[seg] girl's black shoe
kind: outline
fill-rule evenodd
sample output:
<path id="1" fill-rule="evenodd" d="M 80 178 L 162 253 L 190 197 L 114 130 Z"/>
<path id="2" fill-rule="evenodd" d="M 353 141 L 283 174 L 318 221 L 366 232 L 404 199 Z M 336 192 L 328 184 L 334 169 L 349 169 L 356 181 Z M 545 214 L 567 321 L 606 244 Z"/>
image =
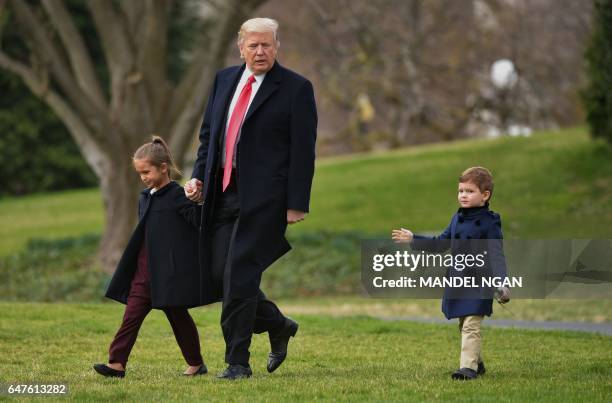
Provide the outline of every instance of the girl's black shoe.
<path id="1" fill-rule="evenodd" d="M 110 367 L 105 364 L 94 364 L 93 369 L 98 373 L 103 376 L 108 377 L 113 377 L 124 378 L 125 376 L 125 371 L 122 371 L 116 370 Z"/>
<path id="2" fill-rule="evenodd" d="M 208 371 L 206 365 L 203 363 L 200 367 L 195 373 L 191 374 L 183 374 L 181 375 L 186 376 L 188 377 L 202 375 L 207 374 Z"/>

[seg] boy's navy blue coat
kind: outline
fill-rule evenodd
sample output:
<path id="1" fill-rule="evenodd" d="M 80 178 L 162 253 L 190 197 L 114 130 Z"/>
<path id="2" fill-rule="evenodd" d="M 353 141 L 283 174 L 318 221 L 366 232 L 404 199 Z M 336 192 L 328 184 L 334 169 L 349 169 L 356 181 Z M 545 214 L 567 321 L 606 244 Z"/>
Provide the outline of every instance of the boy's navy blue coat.
<path id="1" fill-rule="evenodd" d="M 205 267 L 200 268 L 198 256 L 198 230 L 201 208 L 186 198 L 182 187 L 173 181 L 151 195 L 149 188 L 141 192 L 139 200 L 139 222 L 130 239 L 107 290 L 106 297 L 113 299 L 126 304 L 132 280 L 137 267 L 137 259 L 142 243 L 146 241 L 148 267 L 151 281 L 151 300 L 153 308 L 174 307 L 192 307 L 214 302 L 219 300 L 210 287 L 210 274 Z"/>
<path id="2" fill-rule="evenodd" d="M 479 253 L 483 251 L 468 250 L 472 244 L 480 248 L 486 243 L 487 256 L 485 260 L 488 264 L 482 268 L 474 269 L 487 276 L 507 277 L 507 273 L 502 244 L 503 236 L 501 226 L 501 219 L 499 214 L 489 210 L 487 203 L 484 207 L 460 208 L 452 218 L 448 227 L 438 236 L 431 237 L 415 235 L 413 245 L 415 249 L 426 250 L 439 253 L 450 249 L 454 255 L 461 253 Z M 448 319 L 473 315 L 485 315 L 490 316 L 492 312 L 492 293 L 490 289 L 479 288 L 461 289 L 461 298 L 452 298 L 454 291 L 447 288 L 442 301 L 442 311 Z M 474 276 L 474 271 L 468 270 L 458 271 L 450 267 L 447 271 L 447 276 Z M 487 240 L 470 243 L 469 240 Z M 457 290 L 453 295 L 457 297 Z"/>

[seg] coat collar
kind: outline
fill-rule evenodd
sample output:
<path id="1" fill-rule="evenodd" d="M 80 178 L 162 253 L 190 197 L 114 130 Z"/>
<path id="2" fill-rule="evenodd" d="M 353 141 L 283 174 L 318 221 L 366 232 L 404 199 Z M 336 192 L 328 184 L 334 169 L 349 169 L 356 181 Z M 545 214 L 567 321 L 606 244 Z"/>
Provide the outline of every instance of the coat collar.
<path id="1" fill-rule="evenodd" d="M 267 72 L 261 85 L 249 107 L 244 120 L 248 120 L 253 114 L 264 102 L 270 95 L 276 91 L 281 81 L 283 67 L 276 60 L 271 69 Z M 243 65 L 236 69 L 227 76 L 221 97 L 224 101 L 224 110 L 226 113 L 237 85 L 246 67 L 246 64 Z"/>
<path id="2" fill-rule="evenodd" d="M 468 208 L 459 208 L 457 213 L 464 217 L 469 217 L 481 214 L 481 213 L 490 211 L 489 210 L 489 204 L 488 202 L 483 206 L 474 207 Z"/>
<path id="3" fill-rule="evenodd" d="M 267 98 L 277 90 L 281 80 L 282 67 L 276 60 L 271 69 L 267 73 L 248 110 L 244 119 L 244 121 L 248 120 L 251 115 L 262 105 Z M 244 70 L 245 66 L 240 69 L 241 73 Z"/>
<path id="4" fill-rule="evenodd" d="M 231 72 L 227 75 L 224 81 L 224 85 L 221 86 L 222 91 L 220 95 L 222 97 L 219 99 L 223 100 L 223 117 L 225 118 L 231 101 L 232 95 L 247 64 L 243 64 L 243 65 Z"/>
<path id="5" fill-rule="evenodd" d="M 159 189 L 152 195 L 161 195 L 165 193 L 171 189 L 172 188 L 178 185 L 175 181 L 171 180 L 169 183 L 160 189 Z M 141 191 L 141 195 L 146 196 L 150 196 L 151 194 L 151 188 L 147 188 Z"/>

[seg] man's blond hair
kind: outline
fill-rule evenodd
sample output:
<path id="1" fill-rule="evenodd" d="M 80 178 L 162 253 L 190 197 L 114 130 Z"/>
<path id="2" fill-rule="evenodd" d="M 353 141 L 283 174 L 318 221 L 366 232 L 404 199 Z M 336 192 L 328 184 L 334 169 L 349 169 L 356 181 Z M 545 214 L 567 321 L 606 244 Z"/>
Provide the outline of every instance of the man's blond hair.
<path id="1" fill-rule="evenodd" d="M 269 18 L 253 18 L 246 21 L 242 24 L 238 33 L 238 38 L 237 42 L 240 47 L 247 33 L 257 33 L 272 32 L 276 46 L 277 48 L 280 44 L 278 37 L 278 29 L 279 25 L 277 21 L 273 19 Z"/>

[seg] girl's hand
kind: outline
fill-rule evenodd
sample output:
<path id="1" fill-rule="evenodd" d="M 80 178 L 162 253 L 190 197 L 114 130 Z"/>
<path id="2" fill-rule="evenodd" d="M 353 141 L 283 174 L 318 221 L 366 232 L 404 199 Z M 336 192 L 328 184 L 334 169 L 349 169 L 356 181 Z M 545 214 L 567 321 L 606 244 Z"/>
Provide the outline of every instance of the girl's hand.
<path id="1" fill-rule="evenodd" d="M 410 230 L 402 228 L 398 230 L 392 230 L 392 240 L 396 242 L 397 243 L 407 243 L 412 242 L 414 236 L 413 234 Z"/>
<path id="2" fill-rule="evenodd" d="M 196 178 L 192 178 L 191 180 L 186 183 L 184 188 L 185 196 L 189 199 L 194 202 L 199 203 L 203 201 L 202 189 L 203 185 L 201 181 Z"/>

